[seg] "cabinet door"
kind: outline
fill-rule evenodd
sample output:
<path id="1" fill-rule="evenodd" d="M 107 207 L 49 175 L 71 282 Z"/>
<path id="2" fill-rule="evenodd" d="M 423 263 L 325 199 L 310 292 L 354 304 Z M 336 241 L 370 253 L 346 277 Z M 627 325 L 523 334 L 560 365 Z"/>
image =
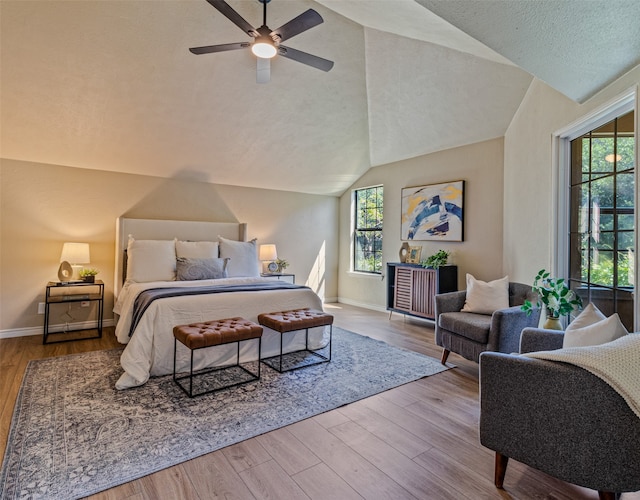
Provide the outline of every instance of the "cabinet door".
<path id="1" fill-rule="evenodd" d="M 416 315 L 432 319 L 435 318 L 434 307 L 434 297 L 437 292 L 437 271 L 430 269 L 413 269 L 411 301 L 411 312 Z"/>
<path id="2" fill-rule="evenodd" d="M 412 269 L 405 267 L 396 267 L 395 276 L 395 286 L 394 307 L 399 310 L 410 312 L 412 300 L 411 301 L 412 289 Z"/>

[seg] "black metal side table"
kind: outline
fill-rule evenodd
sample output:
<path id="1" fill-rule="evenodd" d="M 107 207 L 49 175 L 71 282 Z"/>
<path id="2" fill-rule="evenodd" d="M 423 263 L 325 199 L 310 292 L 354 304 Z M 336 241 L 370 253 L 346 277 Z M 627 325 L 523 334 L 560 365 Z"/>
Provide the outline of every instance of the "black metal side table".
<path id="1" fill-rule="evenodd" d="M 99 279 L 94 282 L 73 281 L 69 282 L 48 282 L 46 286 L 43 344 L 48 344 L 62 342 L 100 338 L 102 337 L 104 304 L 104 283 Z M 97 335 L 61 339 L 52 341 L 48 339 L 49 335 L 54 335 L 78 331 L 87 331 L 94 329 L 78 328 L 55 332 L 51 332 L 49 323 L 50 311 L 50 306 L 58 304 L 67 304 L 81 302 L 97 302 Z"/>

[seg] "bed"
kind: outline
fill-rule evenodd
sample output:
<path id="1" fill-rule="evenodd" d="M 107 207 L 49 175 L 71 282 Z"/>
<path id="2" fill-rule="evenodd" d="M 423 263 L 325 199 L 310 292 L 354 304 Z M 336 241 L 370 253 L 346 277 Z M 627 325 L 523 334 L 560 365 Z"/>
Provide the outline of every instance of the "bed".
<path id="1" fill-rule="evenodd" d="M 183 324 L 240 316 L 255 322 L 260 313 L 307 307 L 322 310 L 322 300 L 310 288 L 261 277 L 255 240 L 247 241 L 247 224 L 118 218 L 116 232 L 116 257 L 114 289 L 117 340 L 126 345 L 121 356 L 121 364 L 124 372 L 115 385 L 118 390 L 143 385 L 150 377 L 170 374 L 173 370 L 173 326 Z M 195 370 L 235 363 L 236 350 L 233 345 L 200 351 L 194 362 Z M 267 357 L 277 354 L 280 348 L 280 334 L 264 327 L 261 355 Z M 310 330 L 310 346 L 315 349 L 324 346 L 329 336 L 324 327 Z M 304 336 L 285 337 L 284 352 L 304 348 Z M 186 349 L 177 349 L 177 371 L 188 370 L 190 352 Z M 241 345 L 240 356 L 242 363 L 256 359 L 255 346 Z"/>

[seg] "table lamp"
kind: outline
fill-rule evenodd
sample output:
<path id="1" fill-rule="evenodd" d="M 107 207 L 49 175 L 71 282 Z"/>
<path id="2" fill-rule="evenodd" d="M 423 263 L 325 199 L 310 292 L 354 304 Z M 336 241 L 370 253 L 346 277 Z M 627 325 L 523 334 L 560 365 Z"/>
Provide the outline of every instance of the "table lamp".
<path id="1" fill-rule="evenodd" d="M 60 258 L 61 264 L 58 273 L 59 280 L 64 282 L 68 281 L 79 280 L 79 274 L 82 270 L 84 264 L 90 263 L 90 248 L 88 243 L 79 243 L 65 242 L 62 251 Z"/>
<path id="2" fill-rule="evenodd" d="M 278 267 L 277 263 L 275 262 L 277 259 L 277 252 L 275 244 L 264 244 L 259 246 L 259 260 L 263 262 L 268 262 L 266 267 L 269 273 L 273 273 L 277 271 Z"/>

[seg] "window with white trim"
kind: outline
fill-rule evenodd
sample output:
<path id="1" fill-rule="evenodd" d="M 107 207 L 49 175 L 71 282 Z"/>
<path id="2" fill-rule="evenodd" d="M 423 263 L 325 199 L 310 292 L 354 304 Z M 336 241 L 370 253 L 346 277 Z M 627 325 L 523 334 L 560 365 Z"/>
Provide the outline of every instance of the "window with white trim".
<path id="1" fill-rule="evenodd" d="M 634 329 L 635 241 L 635 160 L 634 111 L 630 111 L 570 141 L 570 203 L 569 266 L 571 287 L 580 295 L 584 303 L 592 302 L 608 316 L 616 312 L 629 331 Z"/>
<path id="2" fill-rule="evenodd" d="M 353 221 L 354 225 L 353 238 L 353 271 L 378 274 L 382 274 L 382 240 L 383 218 L 383 186 L 378 186 L 354 190 L 354 206 Z"/>

